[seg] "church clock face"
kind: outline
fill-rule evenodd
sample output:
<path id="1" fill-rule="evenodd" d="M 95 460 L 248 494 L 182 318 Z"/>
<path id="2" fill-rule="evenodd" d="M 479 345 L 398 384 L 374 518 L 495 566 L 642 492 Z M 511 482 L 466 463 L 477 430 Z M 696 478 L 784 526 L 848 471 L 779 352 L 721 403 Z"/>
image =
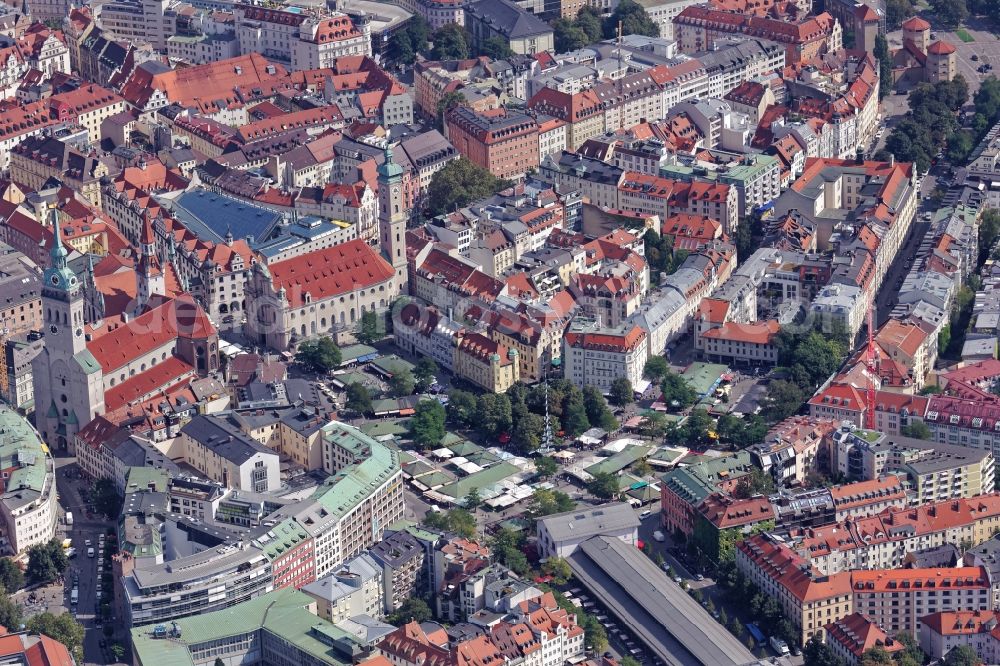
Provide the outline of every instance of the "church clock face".
<path id="1" fill-rule="evenodd" d="M 58 286 L 59 284 L 59 279 L 58 275 L 52 275 L 50 279 L 51 283 L 54 285 Z"/>

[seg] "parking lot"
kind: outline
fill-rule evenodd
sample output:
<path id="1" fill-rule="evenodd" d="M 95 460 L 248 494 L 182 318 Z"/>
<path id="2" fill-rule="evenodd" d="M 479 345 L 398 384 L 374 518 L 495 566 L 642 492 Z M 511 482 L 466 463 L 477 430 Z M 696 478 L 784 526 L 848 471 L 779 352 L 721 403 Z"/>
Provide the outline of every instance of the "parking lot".
<path id="1" fill-rule="evenodd" d="M 969 85 L 970 97 L 978 90 L 980 81 L 988 75 L 997 75 L 1000 68 L 1000 41 L 994 33 L 985 29 L 979 24 L 973 23 L 972 27 L 966 27 L 965 31 L 976 40 L 969 43 L 963 42 L 955 32 L 939 31 L 934 32 L 937 38 L 952 43 L 956 48 L 956 61 L 958 72 L 965 78 Z M 994 70 L 984 73 L 979 72 L 978 67 L 989 64 Z"/>

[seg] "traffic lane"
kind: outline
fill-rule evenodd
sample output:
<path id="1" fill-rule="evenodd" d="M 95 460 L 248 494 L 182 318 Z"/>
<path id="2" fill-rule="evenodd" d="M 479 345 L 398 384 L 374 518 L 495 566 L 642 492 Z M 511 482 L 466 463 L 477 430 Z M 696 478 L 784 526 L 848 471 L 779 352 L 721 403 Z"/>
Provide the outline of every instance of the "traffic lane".
<path id="1" fill-rule="evenodd" d="M 695 580 L 695 575 L 676 557 L 669 550 L 671 542 L 669 536 L 662 528 L 660 520 L 660 512 L 654 510 L 653 514 L 644 519 L 640 518 L 639 535 L 640 540 L 650 545 L 654 554 L 659 553 L 667 564 L 683 579 L 690 583 L 699 582 Z M 660 542 L 653 538 L 653 533 L 658 530 L 664 533 L 664 541 Z"/>

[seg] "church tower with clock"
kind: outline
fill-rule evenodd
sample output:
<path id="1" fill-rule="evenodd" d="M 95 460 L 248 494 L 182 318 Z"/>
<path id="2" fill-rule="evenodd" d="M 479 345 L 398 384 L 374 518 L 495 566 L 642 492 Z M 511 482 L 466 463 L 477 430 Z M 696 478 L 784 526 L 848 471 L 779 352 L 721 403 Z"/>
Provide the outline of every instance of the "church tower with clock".
<path id="1" fill-rule="evenodd" d="M 42 294 L 44 348 L 32 362 L 36 426 L 43 439 L 50 447 L 72 450 L 74 435 L 98 414 L 104 412 L 104 392 L 102 367 L 87 348 L 85 333 L 84 302 L 83 284 L 67 264 L 68 252 L 62 242 L 58 224 L 58 210 L 52 208 L 53 247 L 50 252 L 51 266 L 44 271 Z"/>
<path id="2" fill-rule="evenodd" d="M 387 142 L 384 153 L 384 161 L 378 168 L 379 226 L 380 249 L 384 258 L 388 261 L 395 271 L 399 293 L 408 294 L 408 278 L 405 240 L 408 215 L 403 188 L 403 167 L 393 162 L 392 148 Z"/>

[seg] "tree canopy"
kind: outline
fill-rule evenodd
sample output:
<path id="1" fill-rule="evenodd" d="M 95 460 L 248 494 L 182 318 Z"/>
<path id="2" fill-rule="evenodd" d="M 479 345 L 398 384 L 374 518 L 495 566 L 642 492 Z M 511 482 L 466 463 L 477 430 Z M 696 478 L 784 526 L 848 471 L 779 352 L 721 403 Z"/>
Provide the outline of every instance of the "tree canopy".
<path id="1" fill-rule="evenodd" d="M 433 216 L 443 214 L 465 206 L 475 201 L 492 195 L 510 186 L 509 182 L 498 178 L 488 171 L 464 157 L 453 160 L 432 176 L 427 195 L 428 213 Z"/>
<path id="2" fill-rule="evenodd" d="M 64 550 L 59 541 L 53 539 L 47 542 L 31 546 L 28 551 L 28 562 L 26 573 L 29 579 L 34 583 L 48 584 L 54 581 L 65 572 L 69 564 Z"/>
<path id="3" fill-rule="evenodd" d="M 668 370 L 663 379 L 661 387 L 663 398 L 667 405 L 681 409 L 685 408 L 693 404 L 698 399 L 698 394 L 690 384 L 680 375 Z M 676 401 L 677 405 L 673 405 Z"/>
<path id="4" fill-rule="evenodd" d="M 400 608 L 386 617 L 386 621 L 397 626 L 401 626 L 406 623 L 412 621 L 419 623 L 429 621 L 432 617 L 432 611 L 425 600 L 415 597 L 411 597 L 405 600 Z"/>
<path id="5" fill-rule="evenodd" d="M 620 478 L 615 474 L 604 472 L 597 472 L 588 484 L 588 491 L 595 496 L 605 499 L 612 499 L 616 497 L 620 491 Z"/>
<path id="6" fill-rule="evenodd" d="M 611 403 L 617 406 L 624 406 L 634 402 L 634 390 L 632 385 L 628 378 L 624 377 L 619 377 L 614 379 L 609 389 L 609 399 Z"/>
<path id="7" fill-rule="evenodd" d="M 0 559 L 0 584 L 5 592 L 13 593 L 24 587 L 25 581 L 24 573 L 12 558 L 6 557 Z"/>
<path id="8" fill-rule="evenodd" d="M 433 48 L 429 56 L 433 60 L 460 60 L 469 58 L 471 51 L 470 47 L 471 39 L 467 31 L 460 25 L 453 23 L 448 23 L 437 30 L 432 34 Z"/>
<path id="9" fill-rule="evenodd" d="M 367 415 L 373 413 L 372 397 L 368 388 L 359 382 L 351 382 L 346 389 L 346 399 L 345 408 L 358 414 Z"/>
<path id="10" fill-rule="evenodd" d="M 355 336 L 359 342 L 366 345 L 370 345 L 382 338 L 382 333 L 380 329 L 378 316 L 372 309 L 363 311 L 356 331 Z"/>
<path id="11" fill-rule="evenodd" d="M 643 377 L 648 380 L 655 383 L 661 382 L 670 370 L 668 362 L 665 357 L 659 355 L 655 355 L 648 358 L 645 364 L 643 372 Z"/>
<path id="12" fill-rule="evenodd" d="M 71 653 L 78 663 L 82 663 L 83 651 L 84 627 L 68 612 L 57 615 L 48 612 L 44 612 L 30 618 L 27 622 L 27 629 L 32 632 L 44 634 L 63 644 Z"/>
<path id="13" fill-rule="evenodd" d="M 405 368 L 397 372 L 393 373 L 392 377 L 388 380 L 388 385 L 391 392 L 395 397 L 402 397 L 412 395 L 415 389 L 416 383 L 412 372 L 409 369 Z"/>
<path id="14" fill-rule="evenodd" d="M 419 401 L 415 408 L 414 413 L 409 422 L 410 433 L 414 441 L 423 448 L 428 449 L 438 445 L 446 432 L 445 426 L 446 414 L 444 406 L 436 400 L 425 400 Z"/>
<path id="15" fill-rule="evenodd" d="M 622 35 L 642 35 L 652 37 L 660 37 L 659 27 L 648 15 L 643 7 L 633 0 L 621 0 L 613 12 L 604 22 L 603 27 L 604 37 L 608 40 L 617 36 L 620 22 Z"/>
<path id="16" fill-rule="evenodd" d="M 444 512 L 428 512 L 422 521 L 426 526 L 444 531 L 451 532 L 468 539 L 475 539 L 477 531 L 477 524 L 475 518 L 468 510 L 461 508 L 454 508 Z"/>
<path id="17" fill-rule="evenodd" d="M 319 338 L 300 342 L 295 355 L 295 361 L 300 364 L 308 371 L 319 373 L 326 373 L 338 367 L 342 361 L 341 350 L 330 337 L 324 336 Z"/>
<path id="18" fill-rule="evenodd" d="M 960 25 L 968 18 L 969 12 L 966 0 L 930 0 L 930 4 L 936 16 L 940 23 L 947 27 L 955 27 Z"/>

